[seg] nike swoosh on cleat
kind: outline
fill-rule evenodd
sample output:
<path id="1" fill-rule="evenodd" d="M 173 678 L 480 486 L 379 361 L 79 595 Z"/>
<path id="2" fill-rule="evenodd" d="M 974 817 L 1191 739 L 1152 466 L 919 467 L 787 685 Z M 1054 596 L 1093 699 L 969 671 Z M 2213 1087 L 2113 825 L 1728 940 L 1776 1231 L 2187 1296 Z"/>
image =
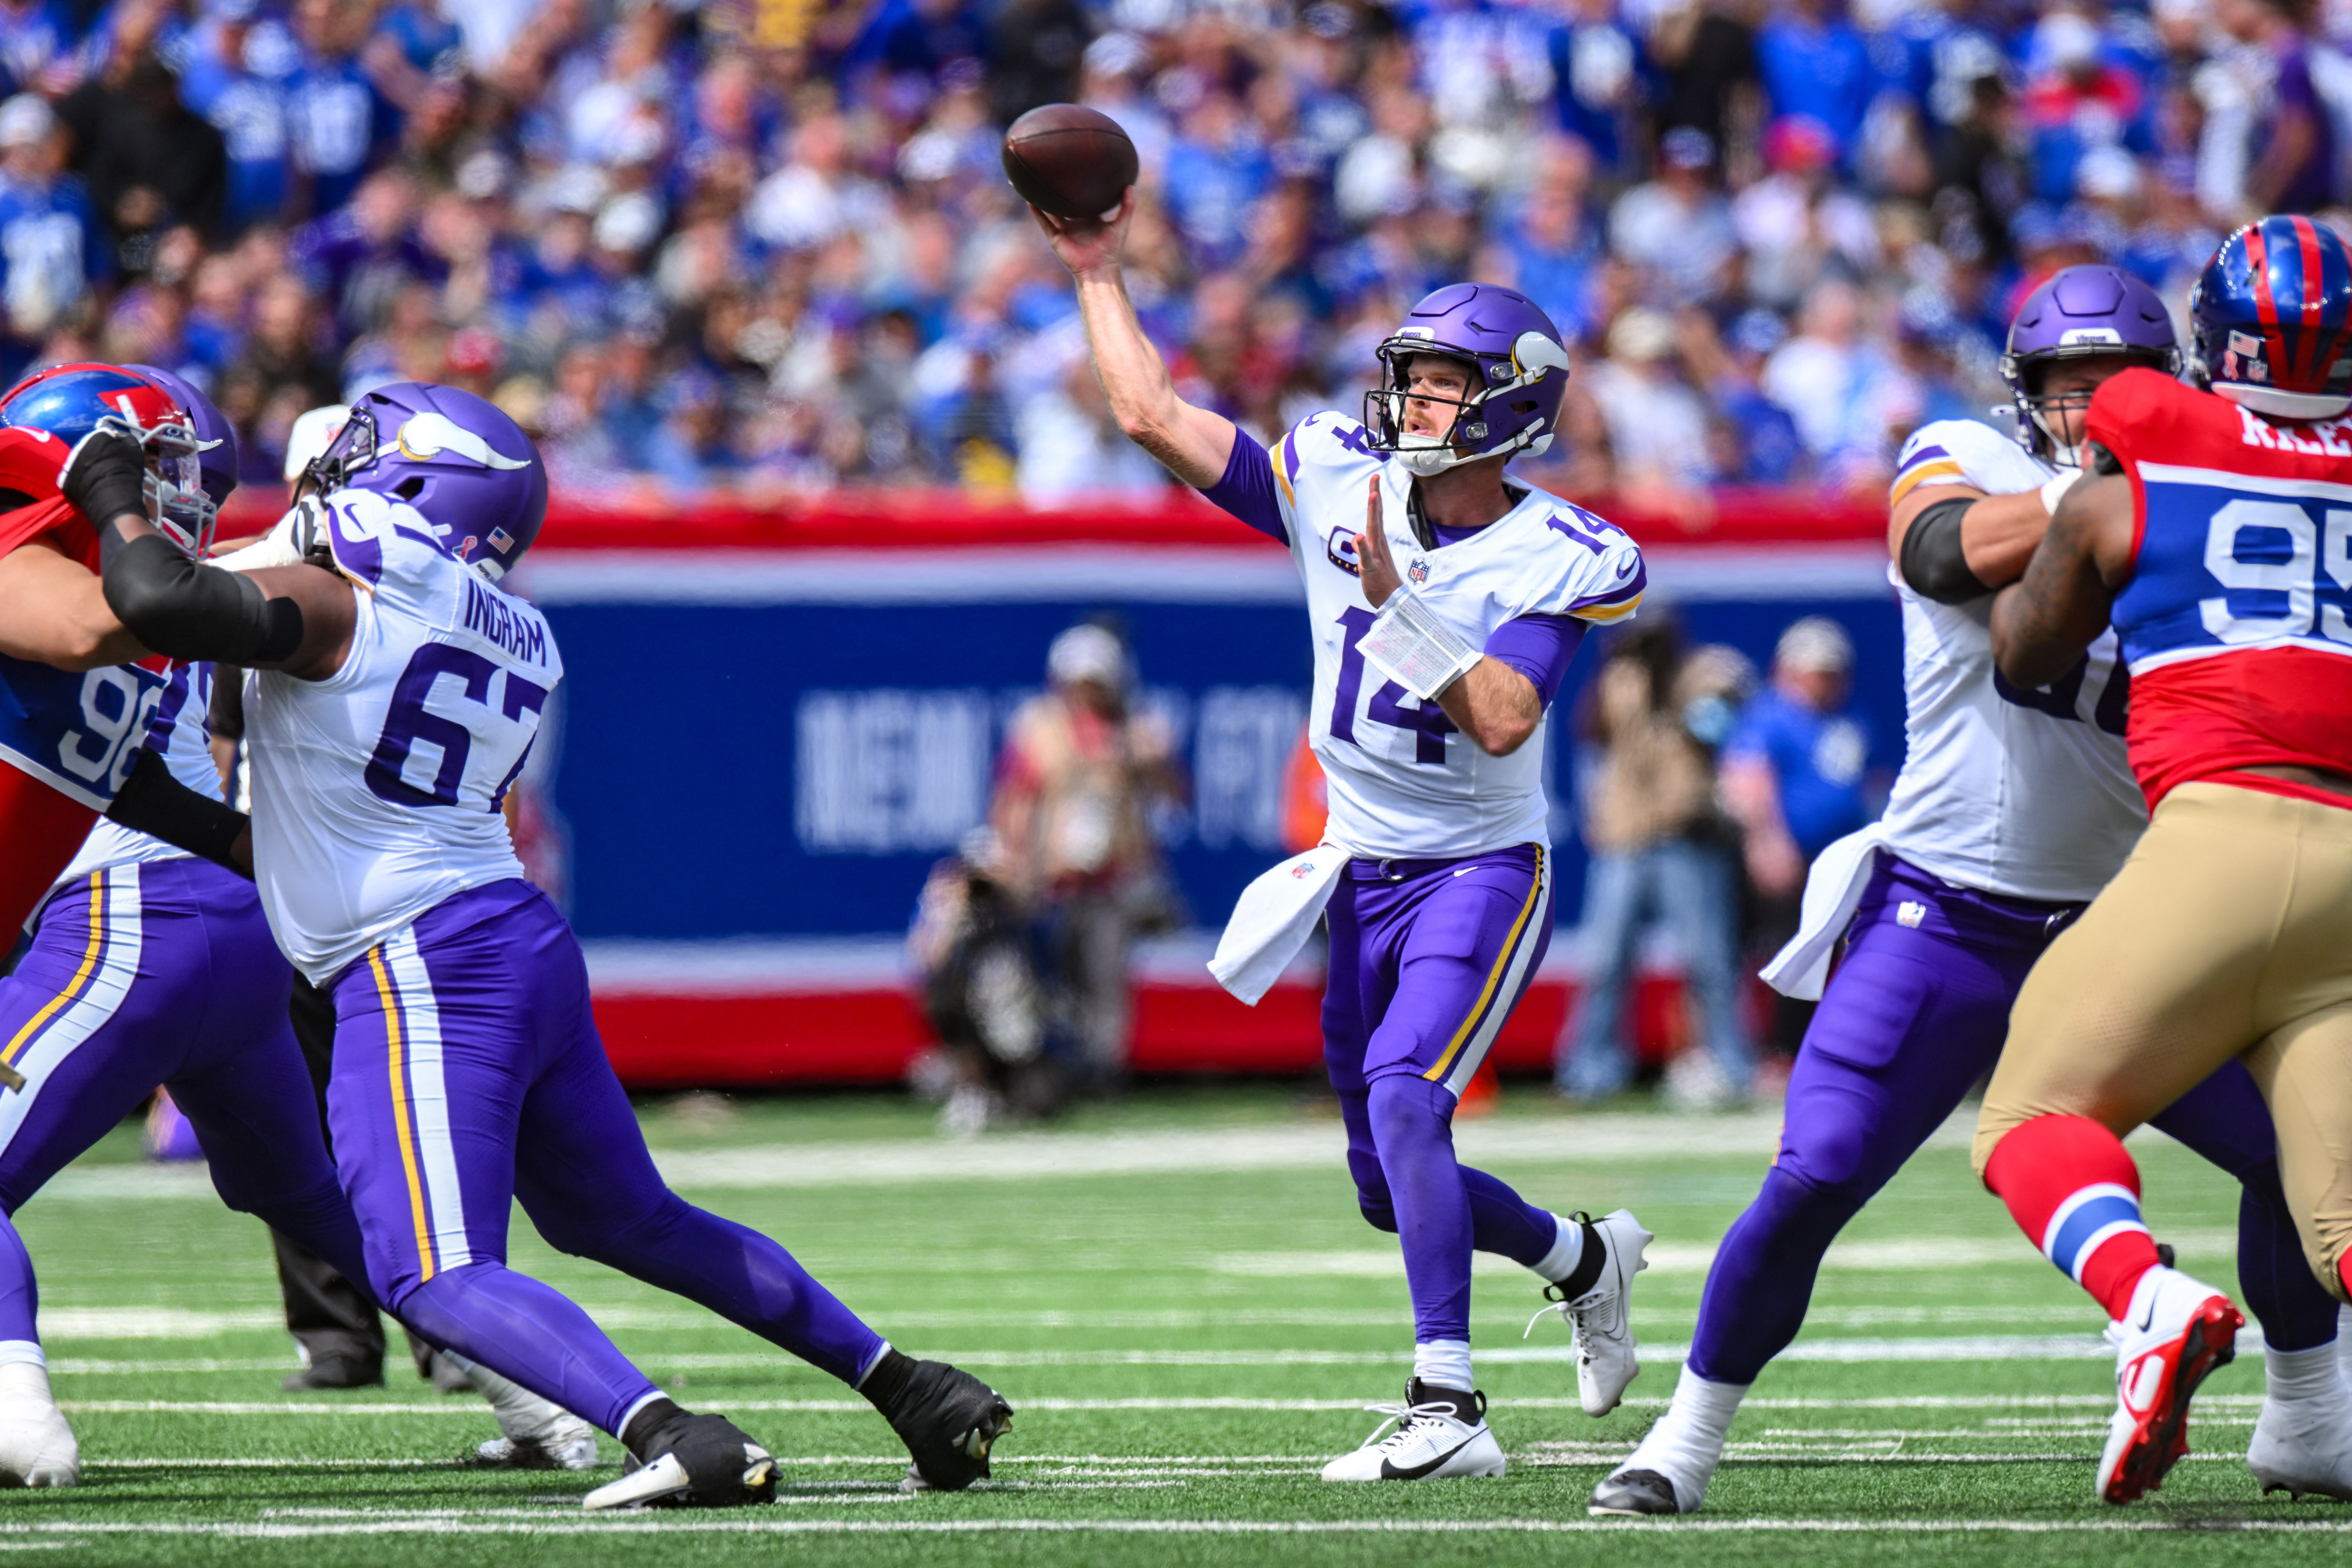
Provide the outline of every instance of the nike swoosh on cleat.
<path id="1" fill-rule="evenodd" d="M 1381 1479 L 1414 1479 L 1425 1478 L 1468 1446 L 1468 1439 L 1465 1442 L 1423 1465 L 1410 1468 L 1400 1468 L 1384 1457 L 1381 1462 Z"/>

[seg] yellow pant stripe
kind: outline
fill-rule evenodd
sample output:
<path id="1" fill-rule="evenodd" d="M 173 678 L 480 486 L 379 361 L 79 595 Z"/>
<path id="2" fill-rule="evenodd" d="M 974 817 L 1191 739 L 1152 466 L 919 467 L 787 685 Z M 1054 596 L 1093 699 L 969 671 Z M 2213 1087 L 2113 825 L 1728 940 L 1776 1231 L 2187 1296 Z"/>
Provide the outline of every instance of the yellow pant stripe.
<path id="1" fill-rule="evenodd" d="M 419 1252 L 422 1280 L 430 1280 L 436 1272 L 432 1236 L 406 1100 L 404 1064 L 404 1040 L 399 1000 L 378 946 L 368 952 L 369 961 L 377 984 L 386 1024 L 390 1087 L 396 1136 L 412 1206 L 412 1216 Z"/>
<path id="2" fill-rule="evenodd" d="M 1545 879 L 1545 847 L 1538 845 L 1536 863 L 1528 894 L 1483 987 L 1478 999 L 1435 1065 L 1423 1075 L 1426 1081 L 1442 1081 L 1451 1064 L 1486 1016 L 1542 895 Z"/>
<path id="3" fill-rule="evenodd" d="M 90 875 L 89 930 L 84 956 L 68 988 L 48 1001 L 18 1030 L 0 1055 L 0 1061 L 13 1065 L 19 1050 L 84 989 L 95 970 L 104 944 L 106 897 L 105 873 L 102 869 Z"/>

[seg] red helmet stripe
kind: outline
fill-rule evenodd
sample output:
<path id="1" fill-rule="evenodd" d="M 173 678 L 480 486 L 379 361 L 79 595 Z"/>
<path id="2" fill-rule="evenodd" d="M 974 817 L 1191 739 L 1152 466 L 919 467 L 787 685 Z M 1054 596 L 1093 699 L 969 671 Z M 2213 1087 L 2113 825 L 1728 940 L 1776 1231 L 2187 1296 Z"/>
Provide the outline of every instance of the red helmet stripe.
<path id="1" fill-rule="evenodd" d="M 2302 353 L 2298 353 L 2294 370 L 2294 384 L 2299 389 L 2318 390 L 2320 336 L 2318 327 L 2324 301 L 2325 284 L 2322 258 L 2315 226 L 2307 216 L 2297 216 L 2291 217 L 2298 243 L 2302 270 L 2301 296 Z"/>
<path id="2" fill-rule="evenodd" d="M 2273 374 L 2285 367 L 2288 358 L 2279 322 L 2277 303 L 2269 275 L 2267 251 L 2261 226 L 2255 224 L 2245 230 L 2246 249 L 2259 318 L 2265 330 L 2264 334 L 2273 363 Z"/>

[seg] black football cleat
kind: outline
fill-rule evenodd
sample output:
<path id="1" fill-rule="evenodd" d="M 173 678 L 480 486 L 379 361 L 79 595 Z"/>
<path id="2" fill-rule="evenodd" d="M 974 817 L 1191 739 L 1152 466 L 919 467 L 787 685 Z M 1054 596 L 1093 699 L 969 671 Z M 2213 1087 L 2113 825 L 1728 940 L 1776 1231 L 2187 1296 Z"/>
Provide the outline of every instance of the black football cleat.
<path id="1" fill-rule="evenodd" d="M 1001 1394 L 982 1381 L 947 1363 L 907 1358 L 894 1350 L 869 1373 L 862 1388 L 908 1448 L 912 1461 L 906 1484 L 909 1489 L 961 1490 L 990 1475 L 990 1454 L 993 1442 L 1010 1427 L 1013 1411 Z"/>
<path id="2" fill-rule="evenodd" d="M 723 1416 L 677 1412 L 661 1422 L 633 1453 L 634 1468 L 621 1479 L 590 1492 L 583 1501 L 587 1510 L 597 1510 L 631 1506 L 724 1508 L 774 1501 L 777 1466 L 769 1452 Z"/>
<path id="3" fill-rule="evenodd" d="M 1642 1469 L 1615 1472 L 1596 1484 L 1589 1499 L 1588 1513 L 1594 1517 L 1673 1516 L 1681 1512 L 1673 1485 L 1666 1477 L 1654 1471 Z"/>
<path id="4" fill-rule="evenodd" d="M 288 1375 L 280 1384 L 283 1391 L 295 1392 L 351 1389 L 381 1386 L 385 1383 L 381 1361 L 354 1356 L 325 1354 L 313 1357 L 309 1365 Z"/>

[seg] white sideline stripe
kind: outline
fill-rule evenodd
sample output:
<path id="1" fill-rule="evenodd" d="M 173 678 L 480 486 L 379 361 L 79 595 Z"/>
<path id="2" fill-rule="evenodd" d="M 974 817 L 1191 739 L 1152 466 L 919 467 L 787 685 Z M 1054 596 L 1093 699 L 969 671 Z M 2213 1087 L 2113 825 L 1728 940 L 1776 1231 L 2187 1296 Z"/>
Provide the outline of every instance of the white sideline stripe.
<path id="1" fill-rule="evenodd" d="M 1991 1237 L 1880 1241 L 1841 1240 L 1832 1246 L 1822 1267 L 1826 1269 L 1930 1272 L 2004 1265 L 2048 1267 L 2047 1261 L 2019 1236 Z M 1402 1251 L 1393 1247 L 1295 1252 L 1244 1252 L 1215 1255 L 1211 1263 L 1212 1273 L 1275 1277 L 1326 1275 L 1403 1278 Z M 1643 1254 L 1650 1272 L 1672 1274 L 1705 1273 L 1717 1251 L 1714 1243 L 1652 1243 Z M 2168 1232 L 2165 1237 L 2181 1255 L 2233 1254 L 2236 1232 L 2216 1229 Z M 1474 1272 L 1517 1276 L 1522 1267 L 1505 1258 L 1483 1253 L 1474 1256 Z"/>
<path id="2" fill-rule="evenodd" d="M 929 1138 L 803 1142 L 779 1147 L 656 1152 L 656 1164 L 668 1183 L 688 1188 L 791 1189 L 1049 1179 L 1095 1180 L 1123 1175 L 1191 1175 L 1339 1167 L 1345 1134 L 1335 1121 L 1261 1128 L 1084 1133 L 1023 1132 L 959 1142 Z M 1619 1113 L 1481 1121 L 1456 1129 L 1456 1144 L 1464 1159 L 1480 1163 L 1605 1164 L 1714 1156 L 1754 1157 L 1761 1167 L 1777 1150 L 1781 1118 L 1776 1110 L 1679 1117 Z M 37 1199 L 218 1200 L 202 1163 L 77 1165 L 54 1177 Z M 1969 1261 L 1965 1249 L 1983 1247 L 1982 1260 L 2037 1263 L 2038 1254 L 2021 1239 L 1901 1243 L 1955 1265 Z M 2184 1254 L 2232 1256 L 2235 1233 L 2215 1230 L 2161 1235 Z M 1962 1107 L 1925 1142 L 1931 1152 L 1966 1148 L 1974 1135 L 1974 1111 Z M 1696 1258 L 1670 1246 L 1649 1252 L 1652 1258 Z M 44 1328 L 75 1319 L 68 1311 L 43 1314 Z M 1344 1253 L 1234 1256 L 1349 1258 L 1370 1255 Z M 239 1327 L 259 1321 L 256 1312 L 232 1315 Z M 1853 1245 L 1832 1247 L 1832 1264 Z M 1401 1270 L 1400 1253 L 1381 1254 Z M 2134 1137 L 2160 1135 L 2143 1128 Z"/>
<path id="3" fill-rule="evenodd" d="M 407 1534 L 524 1535 L 660 1534 L 1065 1534 L 1289 1536 L 1348 1534 L 1401 1535 L 1587 1534 L 1609 1531 L 1714 1534 L 2174 1534 L 2202 1537 L 2219 1534 L 2339 1535 L 2352 1533 L 2352 1522 L 2313 1521 L 2177 1521 L 2162 1519 L 1999 1520 L 1558 1520 L 1554 1519 L 1298 1521 L 1067 1519 L 861 1520 L 640 1518 L 612 1516 L 601 1521 L 482 1519 L 454 1511 L 429 1515 L 300 1523 L 287 1521 L 31 1521 L 0 1524 L 0 1536 L 139 1536 L 291 1539 Z"/>
<path id="4" fill-rule="evenodd" d="M 517 571 L 517 589 L 536 603 L 754 606 L 814 604 L 862 605 L 1122 600 L 1130 602 L 1296 605 L 1304 598 L 1295 568 L 1286 554 L 1268 547 L 1041 545 L 950 547 L 926 551 L 631 550 L 535 552 Z M 1668 546 L 1643 550 L 1653 595 L 1682 601 L 1885 598 L 1890 595 L 1885 549 L 1873 541 L 1773 547 Z"/>

